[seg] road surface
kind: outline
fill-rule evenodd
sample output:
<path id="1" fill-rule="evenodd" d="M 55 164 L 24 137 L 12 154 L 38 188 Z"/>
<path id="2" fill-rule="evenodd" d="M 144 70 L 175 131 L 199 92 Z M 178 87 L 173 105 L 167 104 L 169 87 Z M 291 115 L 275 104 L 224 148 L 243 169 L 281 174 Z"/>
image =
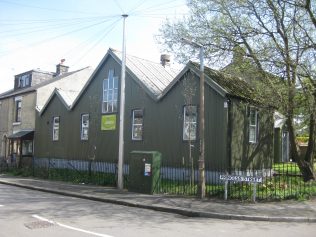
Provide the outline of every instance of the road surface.
<path id="1" fill-rule="evenodd" d="M 316 223 L 278 223 L 222 220 L 201 218 L 189 218 L 174 214 L 110 204 L 52 194 L 10 186 L 0 184 L 0 237 L 89 237 L 99 236 L 102 237 L 139 237 L 145 236 L 162 237 L 170 236 L 175 237 L 222 237 L 245 237 L 249 236 L 262 237 L 271 237 L 275 236 L 280 237 L 310 237 L 315 236 L 316 230 Z"/>

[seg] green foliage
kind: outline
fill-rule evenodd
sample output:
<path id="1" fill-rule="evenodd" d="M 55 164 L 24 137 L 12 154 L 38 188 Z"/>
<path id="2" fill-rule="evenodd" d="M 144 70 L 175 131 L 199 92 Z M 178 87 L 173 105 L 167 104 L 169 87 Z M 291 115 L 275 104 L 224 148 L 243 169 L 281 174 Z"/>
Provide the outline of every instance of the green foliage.
<path id="1" fill-rule="evenodd" d="M 115 174 L 112 174 L 100 172 L 93 172 L 89 173 L 88 171 L 81 171 L 70 169 L 60 169 L 52 168 L 48 169 L 38 168 L 34 170 L 34 176 L 40 178 L 59 181 L 63 181 L 75 183 L 92 184 L 96 185 L 109 186 L 115 186 L 116 182 L 116 179 Z"/>
<path id="2" fill-rule="evenodd" d="M 288 174 L 297 175 L 301 174 L 298 165 L 295 163 L 275 163 L 277 164 L 273 164 L 273 169 L 276 173 L 281 174 Z"/>
<path id="3" fill-rule="evenodd" d="M 297 138 L 296 136 L 296 141 L 300 143 L 308 143 L 309 137 L 307 136 L 298 136 Z"/>

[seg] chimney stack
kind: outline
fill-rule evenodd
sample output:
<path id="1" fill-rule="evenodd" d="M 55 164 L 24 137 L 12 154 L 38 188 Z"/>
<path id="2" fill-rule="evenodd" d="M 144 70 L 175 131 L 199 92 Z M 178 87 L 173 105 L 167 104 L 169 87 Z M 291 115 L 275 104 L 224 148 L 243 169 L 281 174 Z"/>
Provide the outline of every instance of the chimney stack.
<path id="1" fill-rule="evenodd" d="M 62 64 L 65 62 L 65 59 L 61 59 L 61 62 L 60 63 L 56 65 L 56 75 L 54 76 L 58 76 L 68 72 L 69 66 L 66 66 Z"/>
<path id="2" fill-rule="evenodd" d="M 160 58 L 161 65 L 163 66 L 163 67 L 171 65 L 170 64 L 170 55 L 166 54 L 162 54 Z"/>

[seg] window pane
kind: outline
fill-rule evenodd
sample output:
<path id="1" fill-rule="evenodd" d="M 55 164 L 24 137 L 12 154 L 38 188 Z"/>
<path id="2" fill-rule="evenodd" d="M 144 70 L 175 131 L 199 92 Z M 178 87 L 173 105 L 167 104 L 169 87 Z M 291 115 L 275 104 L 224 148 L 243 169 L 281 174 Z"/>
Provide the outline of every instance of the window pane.
<path id="1" fill-rule="evenodd" d="M 113 102 L 109 102 L 108 104 L 108 108 L 107 112 L 113 112 Z"/>
<path id="2" fill-rule="evenodd" d="M 113 101 L 113 109 L 112 107 L 113 111 L 111 112 L 117 112 L 117 101 Z"/>
<path id="3" fill-rule="evenodd" d="M 256 125 L 256 111 L 252 109 L 250 112 L 250 124 L 252 125 Z"/>
<path id="4" fill-rule="evenodd" d="M 89 124 L 89 114 L 83 114 L 81 118 L 81 140 L 88 140 L 88 136 Z"/>
<path id="5" fill-rule="evenodd" d="M 183 140 L 196 140 L 197 126 L 197 107 L 195 106 L 185 106 L 184 109 L 184 114 L 183 133 Z"/>
<path id="6" fill-rule="evenodd" d="M 104 113 L 108 112 L 108 103 L 107 102 L 103 102 L 102 105 L 102 113 Z"/>
<path id="7" fill-rule="evenodd" d="M 117 111 L 118 93 L 118 78 L 116 77 L 114 77 L 114 71 L 112 68 L 108 73 L 108 78 L 106 79 L 104 79 L 103 86 L 103 98 L 102 102 L 107 102 L 107 104 L 102 104 L 102 113 L 108 113 L 115 112 Z"/>
<path id="8" fill-rule="evenodd" d="M 255 142 L 256 140 L 256 131 L 255 127 L 250 127 L 249 134 L 249 141 L 251 142 Z"/>
<path id="9" fill-rule="evenodd" d="M 114 93 L 113 100 L 117 101 L 118 97 L 118 91 L 116 90 L 114 90 Z"/>
<path id="10" fill-rule="evenodd" d="M 105 91 L 103 93 L 103 101 L 108 101 L 108 93 L 109 92 Z"/>
<path id="11" fill-rule="evenodd" d="M 53 141 L 55 141 L 59 140 L 59 126 L 60 118 L 58 117 L 54 117 L 53 120 Z"/>
<path id="12" fill-rule="evenodd" d="M 16 101 L 15 116 L 15 121 L 17 122 L 21 122 L 21 113 L 22 101 L 18 100 Z"/>
<path id="13" fill-rule="evenodd" d="M 114 88 L 117 89 L 118 89 L 118 77 L 114 77 Z"/>
<path id="14" fill-rule="evenodd" d="M 258 142 L 257 141 L 258 135 L 258 118 L 257 120 L 258 113 L 255 107 L 250 107 L 249 116 L 249 142 L 254 143 Z"/>
<path id="15" fill-rule="evenodd" d="M 114 82 L 113 81 L 113 77 L 111 78 L 109 78 L 109 84 L 108 88 L 111 89 L 109 88 L 113 88 Z"/>
<path id="16" fill-rule="evenodd" d="M 133 111 L 132 128 L 132 139 L 135 140 L 142 140 L 143 130 L 143 111 L 141 110 L 135 110 Z"/>
<path id="17" fill-rule="evenodd" d="M 109 90 L 108 93 L 108 100 L 106 101 L 110 101 L 108 102 L 113 101 L 113 90 Z"/>

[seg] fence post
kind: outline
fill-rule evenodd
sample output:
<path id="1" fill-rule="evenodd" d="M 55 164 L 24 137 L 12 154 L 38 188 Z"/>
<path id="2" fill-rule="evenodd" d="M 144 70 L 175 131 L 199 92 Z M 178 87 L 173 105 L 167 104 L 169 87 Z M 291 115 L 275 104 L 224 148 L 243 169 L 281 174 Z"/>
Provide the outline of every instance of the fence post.
<path id="1" fill-rule="evenodd" d="M 224 199 L 227 200 L 228 196 L 228 180 L 225 180 L 225 188 Z"/>
<path id="2" fill-rule="evenodd" d="M 257 183 L 253 182 L 253 201 L 255 204 L 256 200 L 256 191 Z"/>

